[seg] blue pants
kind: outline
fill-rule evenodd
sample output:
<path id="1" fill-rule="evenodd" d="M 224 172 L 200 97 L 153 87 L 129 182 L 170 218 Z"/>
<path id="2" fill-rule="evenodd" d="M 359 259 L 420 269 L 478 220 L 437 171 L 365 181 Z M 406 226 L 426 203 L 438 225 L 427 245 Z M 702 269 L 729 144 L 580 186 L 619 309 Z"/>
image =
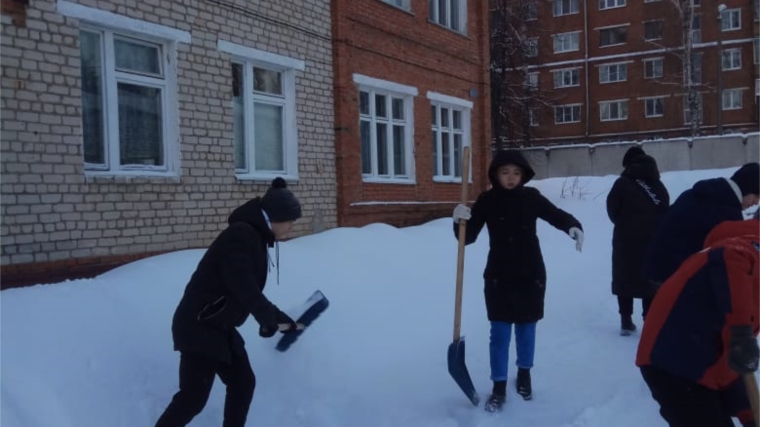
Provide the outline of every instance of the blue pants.
<path id="1" fill-rule="evenodd" d="M 498 322 L 491 322 L 490 337 L 490 355 L 491 377 L 491 381 L 506 381 L 508 372 L 509 350 L 513 325 L 512 323 Z M 529 369 L 533 367 L 535 343 L 536 322 L 532 323 L 522 323 L 514 324 L 516 343 L 516 351 L 517 355 L 516 364 L 519 368 Z"/>

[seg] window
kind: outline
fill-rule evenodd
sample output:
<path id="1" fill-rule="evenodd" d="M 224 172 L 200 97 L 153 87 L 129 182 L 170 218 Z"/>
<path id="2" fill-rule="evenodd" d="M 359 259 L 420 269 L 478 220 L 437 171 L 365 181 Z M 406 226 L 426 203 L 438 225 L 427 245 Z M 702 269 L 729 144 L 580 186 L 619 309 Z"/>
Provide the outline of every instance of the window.
<path id="1" fill-rule="evenodd" d="M 644 60 L 644 77 L 647 79 L 652 79 L 659 78 L 663 77 L 663 58 L 651 58 Z"/>
<path id="2" fill-rule="evenodd" d="M 466 24 L 467 0 L 428 0 L 429 6 L 429 20 L 457 32 L 466 34 Z"/>
<path id="3" fill-rule="evenodd" d="M 691 55 L 691 68 L 692 83 L 697 84 L 702 82 L 702 53 L 695 53 Z M 684 80 L 689 75 L 688 70 L 684 69 Z"/>
<path id="4" fill-rule="evenodd" d="M 530 38 L 525 41 L 525 45 L 524 50 L 525 56 L 529 58 L 538 56 L 538 38 Z"/>
<path id="5" fill-rule="evenodd" d="M 599 0 L 599 9 L 602 10 L 614 8 L 623 7 L 626 5 L 626 0 Z"/>
<path id="6" fill-rule="evenodd" d="M 298 142 L 296 118 L 295 70 L 305 70 L 305 65 L 303 61 L 262 51 L 221 40 L 217 42 L 219 50 L 231 54 L 232 94 L 235 174 L 240 179 L 268 179 L 278 175 L 293 179 L 298 178 Z"/>
<path id="7" fill-rule="evenodd" d="M 578 86 L 580 85 L 579 70 L 577 67 L 572 69 L 564 69 L 556 70 L 552 71 L 554 83 L 554 88 L 562 88 Z"/>
<path id="8" fill-rule="evenodd" d="M 553 0 L 553 14 L 555 17 L 573 14 L 577 14 L 579 11 L 579 0 Z"/>
<path id="9" fill-rule="evenodd" d="M 170 172 L 173 166 L 171 150 L 176 148 L 171 142 L 177 131 L 169 118 L 173 113 L 170 101 L 173 97 L 166 44 L 102 29 L 83 27 L 80 31 L 80 48 L 83 146 L 85 170 L 116 172 L 137 171 Z"/>
<path id="10" fill-rule="evenodd" d="M 463 100 L 455 100 L 456 104 L 442 102 L 449 97 L 428 93 L 428 98 L 431 98 L 431 115 L 433 150 L 433 163 L 434 179 L 438 181 L 461 181 L 462 175 L 461 167 L 463 147 L 470 145 L 469 134 L 471 102 Z"/>
<path id="11" fill-rule="evenodd" d="M 722 51 L 722 70 L 726 71 L 731 70 L 736 70 L 742 68 L 741 55 L 741 48 L 736 48 L 732 49 L 727 49 Z"/>
<path id="12" fill-rule="evenodd" d="M 628 100 L 620 100 L 618 101 L 610 101 L 600 102 L 600 121 L 609 121 L 626 120 L 628 117 Z"/>
<path id="13" fill-rule="evenodd" d="M 525 5 L 524 16 L 526 21 L 530 21 L 537 20 L 538 18 L 538 3 L 534 1 L 530 2 Z"/>
<path id="14" fill-rule="evenodd" d="M 616 64 L 608 64 L 599 66 L 600 79 L 600 83 L 609 83 L 625 81 L 627 80 L 627 63 L 620 63 Z"/>
<path id="15" fill-rule="evenodd" d="M 576 104 L 574 105 L 563 105 L 554 107 L 555 111 L 555 124 L 574 123 L 580 122 L 581 108 L 581 104 Z"/>
<path id="16" fill-rule="evenodd" d="M 567 33 L 557 34 L 553 36 L 554 53 L 561 53 L 566 52 L 575 51 L 579 50 L 579 32 L 573 32 Z"/>
<path id="17" fill-rule="evenodd" d="M 700 122 L 702 121 L 702 95 L 699 93 L 697 93 L 695 99 L 694 99 L 696 111 L 694 111 L 694 116 L 693 118 Z M 689 106 L 689 100 L 688 96 L 684 96 L 684 121 L 686 125 L 691 124 L 692 115 Z"/>
<path id="18" fill-rule="evenodd" d="M 742 99 L 743 89 L 728 89 L 722 92 L 722 110 L 728 110 L 741 109 L 743 105 Z"/>
<path id="19" fill-rule="evenodd" d="M 737 30 L 741 29 L 741 9 L 730 9 L 724 10 L 721 14 L 721 27 L 722 31 L 728 31 Z"/>
<path id="20" fill-rule="evenodd" d="M 535 127 L 539 126 L 539 111 L 535 109 L 530 109 L 529 112 L 529 123 L 531 127 Z"/>
<path id="21" fill-rule="evenodd" d="M 654 98 L 648 98 L 644 100 L 645 104 L 645 118 L 662 117 L 664 114 L 664 97 L 656 97 Z"/>
<path id="22" fill-rule="evenodd" d="M 412 97 L 418 94 L 416 88 L 354 74 L 354 81 L 359 85 L 360 132 L 362 172 L 365 181 L 392 181 L 413 182 L 413 114 Z"/>
<path id="23" fill-rule="evenodd" d="M 644 39 L 648 41 L 653 40 L 657 40 L 662 39 L 663 21 L 661 20 L 657 20 L 653 21 L 649 21 L 644 23 Z"/>
<path id="24" fill-rule="evenodd" d="M 410 10 L 410 0 L 381 0 L 384 2 L 395 6 L 405 10 Z"/>
<path id="25" fill-rule="evenodd" d="M 756 64 L 760 63 L 760 38 L 755 38 L 753 42 L 753 63 Z M 757 3 L 760 4 L 760 2 Z"/>
<path id="26" fill-rule="evenodd" d="M 694 15 L 692 18 L 692 44 L 702 43 L 701 34 L 701 15 Z"/>
<path id="27" fill-rule="evenodd" d="M 626 43 L 627 33 L 627 27 L 622 25 L 621 27 L 617 27 L 602 29 L 600 31 L 600 47 L 622 44 Z"/>
<path id="28" fill-rule="evenodd" d="M 527 73 L 525 76 L 524 87 L 528 90 L 537 90 L 538 88 L 538 79 L 539 75 L 537 71 L 532 73 Z"/>

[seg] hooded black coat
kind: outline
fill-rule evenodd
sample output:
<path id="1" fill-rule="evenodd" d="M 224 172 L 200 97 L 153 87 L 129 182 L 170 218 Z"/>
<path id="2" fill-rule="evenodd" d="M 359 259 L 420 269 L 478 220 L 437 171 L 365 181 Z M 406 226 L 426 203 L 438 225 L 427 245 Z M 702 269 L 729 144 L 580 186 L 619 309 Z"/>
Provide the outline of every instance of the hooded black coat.
<path id="1" fill-rule="evenodd" d="M 523 186 L 536 174 L 519 151 L 498 151 L 491 163 L 488 173 L 492 188 L 481 193 L 471 209 L 471 218 L 467 221 L 465 244 L 474 243 L 485 224 L 488 230 L 490 248 L 484 274 L 485 283 L 484 290 L 488 320 L 513 323 L 530 323 L 543 319 L 546 282 L 546 270 L 536 230 L 537 219 L 541 218 L 556 228 L 567 233 L 573 226 L 583 230 L 580 222 L 570 214 L 556 207 L 535 188 Z M 516 189 L 508 190 L 499 185 L 497 174 L 500 167 L 509 164 L 520 166 L 523 171 L 523 181 Z M 458 237 L 458 224 L 454 223 L 454 234 Z"/>
<path id="2" fill-rule="evenodd" d="M 244 346 L 244 341 L 236 329 L 246 321 L 249 315 L 253 315 L 259 324 L 267 328 L 276 328 L 278 310 L 262 293 L 266 283 L 269 264 L 268 247 L 274 246 L 275 238 L 267 223 L 260 206 L 260 198 L 255 198 L 234 210 L 228 218 L 229 225 L 212 243 L 200 261 L 188 284 L 173 317 L 172 330 L 175 351 L 201 354 L 224 363 L 231 363 L 231 353 Z"/>
<path id="3" fill-rule="evenodd" d="M 660 175 L 655 159 L 647 155 L 642 155 L 632 160 L 612 186 L 606 201 L 608 217 L 614 225 L 612 244 L 612 293 L 618 296 L 634 298 L 646 298 L 651 296 L 654 291 L 643 273 L 643 264 L 645 253 L 657 227 L 667 211 L 670 202 L 669 193 L 660 179 Z"/>

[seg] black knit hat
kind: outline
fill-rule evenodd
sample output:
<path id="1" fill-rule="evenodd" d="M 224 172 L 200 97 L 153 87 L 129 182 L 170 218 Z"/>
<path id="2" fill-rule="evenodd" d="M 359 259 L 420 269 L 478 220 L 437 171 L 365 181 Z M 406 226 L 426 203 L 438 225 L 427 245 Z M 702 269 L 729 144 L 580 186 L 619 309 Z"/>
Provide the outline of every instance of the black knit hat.
<path id="1" fill-rule="evenodd" d="M 636 158 L 642 156 L 646 155 L 643 149 L 638 146 L 633 146 L 627 150 L 623 158 L 622 162 L 622 166 L 625 167 L 629 166 Z"/>
<path id="2" fill-rule="evenodd" d="M 266 192 L 261 200 L 261 206 L 267 214 L 271 222 L 283 222 L 294 221 L 302 216 L 301 206 L 298 200 L 288 188 L 286 182 L 282 177 L 277 177 L 272 182 L 271 186 Z"/>
<path id="3" fill-rule="evenodd" d="M 756 162 L 752 162 L 744 165 L 731 176 L 731 180 L 737 184 L 743 196 L 750 194 L 760 195 L 760 164 Z"/>

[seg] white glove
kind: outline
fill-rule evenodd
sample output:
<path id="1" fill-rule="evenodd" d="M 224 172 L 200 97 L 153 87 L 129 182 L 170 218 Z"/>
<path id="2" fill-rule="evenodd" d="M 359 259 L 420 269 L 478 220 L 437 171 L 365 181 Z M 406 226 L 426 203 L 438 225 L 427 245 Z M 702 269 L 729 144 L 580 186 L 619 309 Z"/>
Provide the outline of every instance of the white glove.
<path id="1" fill-rule="evenodd" d="M 574 240 L 576 241 L 576 250 L 580 252 L 582 249 L 582 247 L 584 239 L 584 234 L 580 229 L 576 227 L 572 227 L 568 232 L 569 236 Z"/>
<path id="2" fill-rule="evenodd" d="M 467 206 L 462 204 L 458 204 L 455 208 L 453 212 L 453 220 L 458 223 L 461 220 L 469 220 L 471 217 L 471 209 Z"/>

